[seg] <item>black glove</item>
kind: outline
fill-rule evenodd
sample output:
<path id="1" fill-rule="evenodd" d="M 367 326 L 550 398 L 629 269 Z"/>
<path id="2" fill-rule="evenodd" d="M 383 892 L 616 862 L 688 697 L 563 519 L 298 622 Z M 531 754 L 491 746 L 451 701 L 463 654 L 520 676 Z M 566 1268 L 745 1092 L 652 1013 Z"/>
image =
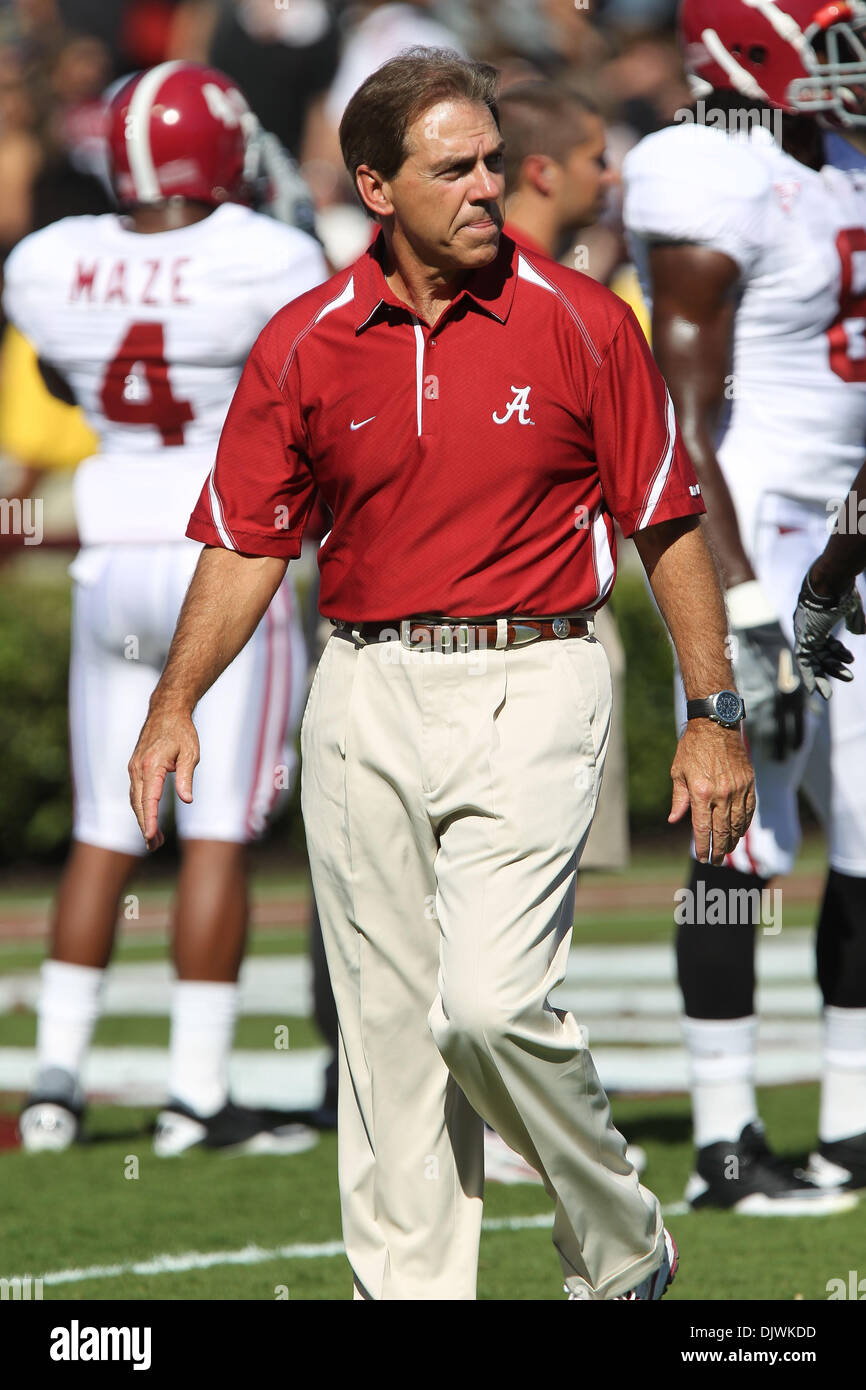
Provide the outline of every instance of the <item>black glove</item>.
<path id="1" fill-rule="evenodd" d="M 812 588 L 807 573 L 802 584 L 794 616 L 795 656 L 806 688 L 811 694 L 817 689 L 826 700 L 832 695 L 830 676 L 849 683 L 854 677 L 848 666 L 854 659 L 853 654 L 831 633 L 844 619 L 847 630 L 859 636 L 866 632 L 866 618 L 858 592 L 854 586 L 839 598 L 817 596 Z"/>

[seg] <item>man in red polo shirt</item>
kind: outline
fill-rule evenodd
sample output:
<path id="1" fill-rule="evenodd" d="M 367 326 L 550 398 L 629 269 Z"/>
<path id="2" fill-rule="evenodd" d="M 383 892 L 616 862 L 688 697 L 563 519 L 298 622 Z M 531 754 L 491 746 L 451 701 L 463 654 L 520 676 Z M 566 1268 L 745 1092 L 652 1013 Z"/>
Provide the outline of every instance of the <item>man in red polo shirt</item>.
<path id="1" fill-rule="evenodd" d="M 608 737 L 611 682 L 591 616 L 610 594 L 615 574 L 613 518 L 634 537 L 679 654 L 694 716 L 676 749 L 672 820 L 691 810 L 698 856 L 718 864 L 748 827 L 755 800 L 725 648 L 726 614 L 697 516 L 704 508 L 663 381 L 629 310 L 593 281 L 522 252 L 501 233 L 503 184 L 495 69 L 428 49 L 384 64 L 353 96 L 340 126 L 344 157 L 366 208 L 382 225 L 376 243 L 350 268 L 280 311 L 257 340 L 230 409 L 216 462 L 188 529 L 206 545 L 130 768 L 133 804 L 148 846 L 161 843 L 155 814 L 166 773 L 175 769 L 178 794 L 188 800 L 198 751 L 190 712 L 249 637 L 299 546 L 317 490 L 334 516 L 320 553 L 321 611 L 336 624 L 315 676 L 302 730 L 303 804 L 311 866 L 340 1022 L 339 1168 L 344 1234 L 358 1299 L 474 1299 L 481 1214 L 483 1117 L 540 1172 L 556 1204 L 554 1238 L 571 1298 L 660 1298 L 677 1264 L 655 1197 L 637 1182 L 577 1021 L 546 1002 L 566 970 L 576 868 L 594 813 Z"/>

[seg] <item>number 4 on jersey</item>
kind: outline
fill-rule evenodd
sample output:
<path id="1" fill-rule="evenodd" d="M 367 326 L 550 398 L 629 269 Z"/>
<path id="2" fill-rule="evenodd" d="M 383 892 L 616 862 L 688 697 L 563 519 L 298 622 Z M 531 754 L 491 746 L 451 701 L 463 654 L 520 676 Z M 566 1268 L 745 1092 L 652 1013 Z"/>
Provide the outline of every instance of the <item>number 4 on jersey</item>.
<path id="1" fill-rule="evenodd" d="M 172 393 L 167 362 L 164 353 L 164 331 L 161 323 L 138 322 L 131 325 L 114 358 L 107 367 L 101 390 L 101 402 L 105 417 L 118 423 L 148 425 L 159 430 L 164 446 L 183 446 L 183 426 L 195 417 L 190 402 L 176 398 Z"/>

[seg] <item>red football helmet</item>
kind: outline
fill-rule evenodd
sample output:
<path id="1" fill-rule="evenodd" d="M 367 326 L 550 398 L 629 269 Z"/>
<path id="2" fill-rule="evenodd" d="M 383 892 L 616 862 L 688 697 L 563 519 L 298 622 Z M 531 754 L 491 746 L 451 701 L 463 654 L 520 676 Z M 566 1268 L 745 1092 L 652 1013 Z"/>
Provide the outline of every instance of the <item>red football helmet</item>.
<path id="1" fill-rule="evenodd" d="M 111 98 L 108 110 L 108 136 L 112 183 L 121 206 L 161 203 L 170 197 L 185 197 L 214 206 L 227 201 L 246 201 L 244 174 L 247 140 L 258 124 L 239 88 L 226 75 L 216 69 L 189 62 L 170 61 L 138 74 L 121 85 Z"/>
<path id="2" fill-rule="evenodd" d="M 819 0 L 681 0 L 679 26 L 689 72 L 712 87 L 729 88 L 789 112 L 826 113 L 843 125 L 866 125 L 866 4 L 859 0 L 821 4 Z"/>

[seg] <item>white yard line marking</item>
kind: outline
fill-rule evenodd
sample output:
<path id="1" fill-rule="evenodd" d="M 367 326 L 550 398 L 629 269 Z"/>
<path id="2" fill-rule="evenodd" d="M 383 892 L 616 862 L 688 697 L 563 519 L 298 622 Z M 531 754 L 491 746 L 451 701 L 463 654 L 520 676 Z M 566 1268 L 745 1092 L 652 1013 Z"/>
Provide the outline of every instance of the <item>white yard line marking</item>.
<path id="1" fill-rule="evenodd" d="M 630 1014 L 679 1017 L 673 949 L 667 941 L 646 945 L 603 947 L 576 946 L 570 953 L 565 981 L 558 989 L 554 1002 L 571 1009 L 575 1002 L 588 1017 L 626 1011 Z M 788 928 L 780 938 L 759 938 L 762 1013 L 774 1016 L 791 1012 L 815 1020 L 819 1015 L 819 1000 L 814 982 L 814 949 L 809 932 Z M 240 1010 L 244 1014 L 309 1016 L 312 993 L 311 965 L 304 956 L 248 957 L 241 975 Z M 106 1014 L 166 1017 L 169 1011 L 172 974 L 168 961 L 120 962 L 109 971 L 102 1011 Z M 0 981 L 0 1012 L 36 1008 L 41 984 L 38 970 L 10 974 Z"/>
<path id="2" fill-rule="evenodd" d="M 44 1285 L 55 1286 L 95 1279 L 115 1279 L 128 1274 L 150 1276 L 166 1273 L 181 1273 L 196 1269 L 205 1269 L 226 1265 L 253 1265 L 281 1259 L 307 1260 L 340 1256 L 346 1254 L 342 1241 L 315 1243 L 299 1243 L 267 1249 L 252 1244 L 237 1250 L 208 1252 L 189 1251 L 174 1255 L 166 1253 L 145 1261 L 110 1265 L 100 1265 L 49 1272 L 41 1276 Z M 545 1213 L 527 1217 L 493 1218 L 482 1222 L 483 1232 L 508 1232 L 535 1229 L 550 1229 L 553 1224 L 553 1215 Z M 662 1209 L 664 1216 L 683 1215 L 689 1210 L 684 1203 L 676 1203 Z"/>

